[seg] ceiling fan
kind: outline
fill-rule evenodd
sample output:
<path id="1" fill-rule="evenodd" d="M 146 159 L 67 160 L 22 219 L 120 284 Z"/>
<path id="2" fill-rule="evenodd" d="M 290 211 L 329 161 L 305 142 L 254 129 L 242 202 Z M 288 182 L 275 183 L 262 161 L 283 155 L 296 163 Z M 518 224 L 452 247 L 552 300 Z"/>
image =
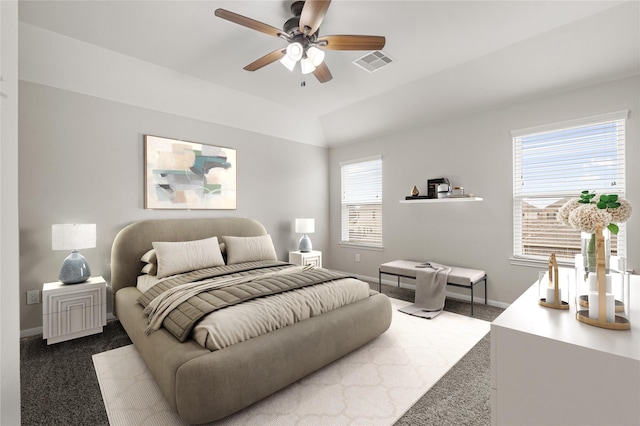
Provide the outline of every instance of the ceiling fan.
<path id="1" fill-rule="evenodd" d="M 255 71 L 278 60 L 292 72 L 299 61 L 303 75 L 311 73 L 322 83 L 330 81 L 332 76 L 324 60 L 324 50 L 381 50 L 385 44 L 385 37 L 381 36 L 359 35 L 335 35 L 319 36 L 318 31 L 331 2 L 330 0 L 308 0 L 304 1 L 294 1 L 290 7 L 294 17 L 285 22 L 282 30 L 255 20 L 224 9 L 216 9 L 215 16 L 257 31 L 286 40 L 288 44 L 285 48 L 281 48 L 267 54 L 243 68 L 248 71 Z"/>

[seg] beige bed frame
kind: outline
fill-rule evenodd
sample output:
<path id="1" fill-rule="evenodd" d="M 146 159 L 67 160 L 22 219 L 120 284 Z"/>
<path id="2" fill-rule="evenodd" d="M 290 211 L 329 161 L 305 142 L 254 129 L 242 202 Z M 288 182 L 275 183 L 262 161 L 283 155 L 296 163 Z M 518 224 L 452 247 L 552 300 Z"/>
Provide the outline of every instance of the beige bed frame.
<path id="1" fill-rule="evenodd" d="M 256 220 L 245 218 L 214 218 L 210 219 L 173 219 L 140 221 L 127 226 L 120 231 L 114 240 L 111 258 L 111 284 L 114 296 L 114 313 L 125 329 L 169 403 L 185 421 L 195 424 L 207 423 L 230 415 L 266 397 L 358 348 L 386 331 L 391 322 L 391 307 L 389 299 L 385 295 L 374 292 L 369 298 L 324 314 L 212 353 L 192 340 L 182 343 L 163 329 L 145 337 L 146 316 L 136 300 L 140 294 L 136 287 L 136 279 L 143 265 L 139 260 L 155 241 L 185 241 L 225 235 L 246 236 L 266 235 L 266 229 Z"/>

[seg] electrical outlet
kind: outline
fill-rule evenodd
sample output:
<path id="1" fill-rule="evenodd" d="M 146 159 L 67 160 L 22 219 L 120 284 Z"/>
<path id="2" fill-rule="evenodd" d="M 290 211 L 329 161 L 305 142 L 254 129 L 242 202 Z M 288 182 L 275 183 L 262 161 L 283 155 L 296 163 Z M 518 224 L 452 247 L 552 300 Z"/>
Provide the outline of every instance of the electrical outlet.
<path id="1" fill-rule="evenodd" d="M 39 290 L 30 290 L 32 291 L 27 291 L 27 305 L 36 304 L 40 302 Z"/>
<path id="2" fill-rule="evenodd" d="M 360 261 L 360 254 L 358 253 L 356 254 L 355 255 L 355 261 L 358 262 Z"/>

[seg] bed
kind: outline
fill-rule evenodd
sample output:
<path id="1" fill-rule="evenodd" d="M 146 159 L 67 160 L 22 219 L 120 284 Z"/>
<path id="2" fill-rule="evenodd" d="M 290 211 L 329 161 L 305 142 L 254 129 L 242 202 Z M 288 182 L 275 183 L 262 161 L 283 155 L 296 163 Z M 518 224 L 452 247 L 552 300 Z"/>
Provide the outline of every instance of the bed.
<path id="1" fill-rule="evenodd" d="M 119 232 L 113 242 L 111 258 L 111 284 L 114 297 L 114 314 L 123 326 L 167 400 L 183 420 L 193 424 L 202 424 L 220 419 L 249 406 L 358 348 L 386 331 L 391 323 L 391 307 L 389 299 L 383 294 L 367 289 L 366 297 L 275 330 L 213 350 L 204 347 L 193 339 L 193 334 L 177 332 L 164 325 L 171 324 L 170 316 L 165 317 L 160 328 L 150 330 L 149 319 L 141 303 L 148 304 L 150 297 L 145 298 L 152 290 L 137 287 L 143 268 L 148 266 L 141 259 L 160 243 L 185 242 L 189 244 L 215 237 L 224 257 L 224 265 L 206 269 L 209 274 L 205 280 L 221 286 L 220 269 L 234 268 L 228 280 L 240 279 L 243 285 L 272 288 L 262 284 L 273 278 L 264 279 L 242 278 L 249 272 L 238 272 L 242 267 L 236 247 L 246 242 L 263 241 L 269 237 L 263 225 L 250 218 L 222 218 L 145 220 L 128 225 Z M 354 280 L 329 270 L 312 270 L 314 274 L 324 276 L 330 282 L 307 287 L 316 288 L 340 280 Z M 266 259 L 266 273 L 280 275 L 280 270 L 294 266 Z M 217 288 L 208 292 L 235 291 L 232 283 L 222 289 Z M 273 297 L 298 291 L 296 289 L 278 290 Z M 223 305 L 210 315 L 232 310 Z M 233 308 L 256 302 L 255 298 L 250 301 L 238 302 Z M 199 314 L 193 314 L 197 324 L 201 323 Z M 220 300 L 234 297 L 221 296 L 213 299 Z M 175 275 L 171 275 L 163 281 L 172 281 Z M 212 270 L 216 271 L 213 278 L 209 277 Z M 261 301 L 267 298 L 261 296 L 256 300 Z M 282 281 L 298 281 L 286 278 Z"/>

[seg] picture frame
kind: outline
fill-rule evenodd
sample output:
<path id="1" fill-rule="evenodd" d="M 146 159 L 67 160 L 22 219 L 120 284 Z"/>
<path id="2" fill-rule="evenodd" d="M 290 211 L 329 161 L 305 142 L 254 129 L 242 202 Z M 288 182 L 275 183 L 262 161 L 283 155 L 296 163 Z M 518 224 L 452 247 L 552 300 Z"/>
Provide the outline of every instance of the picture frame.
<path id="1" fill-rule="evenodd" d="M 232 210 L 237 208 L 237 154 L 236 149 L 144 134 L 144 186 L 145 190 L 144 209 L 217 209 Z"/>

